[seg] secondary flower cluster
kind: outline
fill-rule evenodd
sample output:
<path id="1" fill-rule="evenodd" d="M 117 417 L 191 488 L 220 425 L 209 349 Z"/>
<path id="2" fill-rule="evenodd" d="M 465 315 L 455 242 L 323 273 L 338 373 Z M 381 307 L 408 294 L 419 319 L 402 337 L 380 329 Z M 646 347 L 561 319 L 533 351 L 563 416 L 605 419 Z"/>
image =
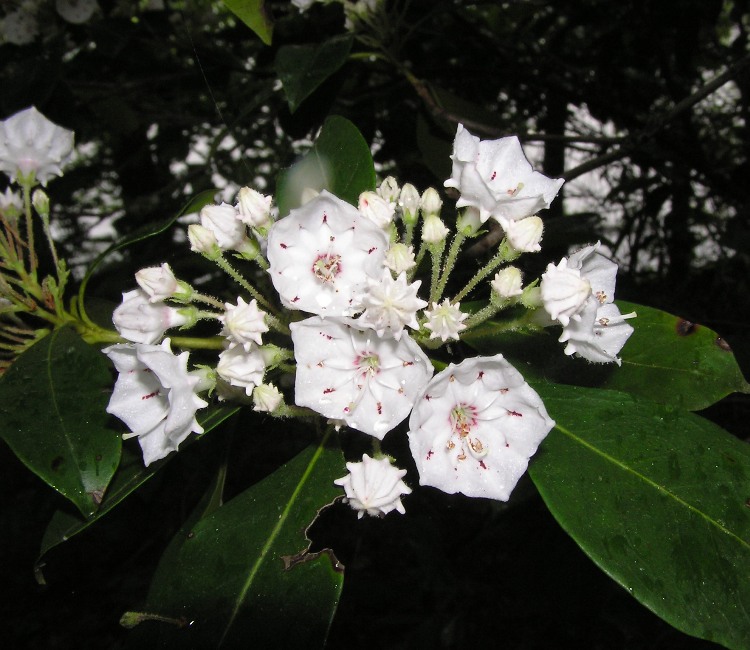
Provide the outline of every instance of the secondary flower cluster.
<path id="1" fill-rule="evenodd" d="M 564 182 L 533 171 L 515 137 L 483 142 L 459 126 L 454 144 L 452 175 L 444 184 L 460 193 L 455 232 L 441 220 L 442 199 L 434 188 L 420 194 L 410 183 L 401 187 L 389 176 L 376 191 L 364 192 L 355 207 L 324 190 L 279 219 L 269 198 L 249 188 L 241 189 L 235 204 L 207 205 L 187 231 L 192 250 L 215 262 L 250 295 L 225 303 L 176 278 L 167 263 L 135 274 L 139 288 L 126 292 L 113 318 L 120 335 L 134 343 L 116 345 L 105 350 L 121 373 L 109 408 L 139 437 L 147 464 L 171 452 L 192 432 L 201 432 L 194 414 L 207 403 L 195 394 L 210 387 L 225 399 L 235 390 L 252 397 L 256 409 L 278 416 L 320 414 L 336 426 L 348 426 L 380 441 L 408 418 L 409 443 L 422 483 L 448 492 L 507 500 L 542 440 L 554 425 L 538 395 L 502 355 L 466 359 L 435 374 L 427 351 L 461 338 L 463 333 L 511 305 L 525 308 L 527 314 L 515 326 L 538 327 L 534 312 L 545 312 L 547 324 L 560 323 L 566 352 L 600 362 L 619 361 L 617 354 L 632 330 L 613 303 L 616 267 L 592 245 L 548 267 L 541 280 L 524 285 L 521 270 L 508 262 L 540 250 L 544 224 L 535 212 L 548 207 Z M 350 473 L 337 481 L 360 516 L 404 511 L 400 498 L 409 493 L 402 471 L 378 451 L 347 467 Z M 169 328 L 189 328 L 200 319 L 216 320 L 225 345 L 214 367 L 190 374 L 185 352 L 169 361 L 169 342 L 157 345 Z M 479 235 L 489 218 L 501 225 L 506 236 L 495 254 L 454 297 L 444 297 L 463 242 Z M 281 391 L 265 377 L 294 372 L 293 406 L 288 406 Z M 257 263 L 264 273 L 255 283 L 236 270 L 227 255 Z M 460 301 L 487 281 L 489 296 L 479 308 L 462 309 Z M 429 280 L 414 278 L 429 261 Z"/>

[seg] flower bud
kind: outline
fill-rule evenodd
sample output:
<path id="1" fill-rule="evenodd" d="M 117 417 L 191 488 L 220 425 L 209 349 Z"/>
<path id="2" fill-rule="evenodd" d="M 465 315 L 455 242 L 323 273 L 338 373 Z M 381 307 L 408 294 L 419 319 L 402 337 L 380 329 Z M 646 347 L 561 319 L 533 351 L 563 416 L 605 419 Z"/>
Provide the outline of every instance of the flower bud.
<path id="1" fill-rule="evenodd" d="M 171 297 L 177 292 L 178 288 L 177 280 L 168 264 L 164 263 L 159 267 L 150 267 L 139 270 L 135 275 L 136 281 L 140 287 L 149 297 L 149 302 L 153 303 L 162 301 Z"/>
<path id="2" fill-rule="evenodd" d="M 491 289 L 501 298 L 506 299 L 514 297 L 522 294 L 522 277 L 521 272 L 516 266 L 510 266 L 499 271 L 491 282 Z"/>
<path id="3" fill-rule="evenodd" d="M 211 260 L 217 260 L 221 255 L 221 250 L 213 232 L 207 228 L 199 224 L 191 224 L 188 228 L 188 238 L 191 245 L 191 250 L 201 254 Z"/>
<path id="4" fill-rule="evenodd" d="M 398 275 L 413 268 L 416 264 L 413 247 L 408 247 L 402 243 L 394 243 L 388 250 L 384 263 L 386 267 Z"/>
<path id="5" fill-rule="evenodd" d="M 283 394 L 272 384 L 260 384 L 253 389 L 252 394 L 254 402 L 253 410 L 260 412 L 274 412 L 283 402 Z"/>
<path id="6" fill-rule="evenodd" d="M 476 234 L 480 230 L 482 223 L 479 210 L 473 207 L 467 207 L 466 209 L 459 213 L 456 224 L 457 230 L 465 236 L 470 237 Z"/>
<path id="7" fill-rule="evenodd" d="M 440 211 L 443 203 L 438 193 L 434 188 L 430 187 L 423 194 L 420 201 L 420 208 L 424 217 L 431 215 L 439 216 Z"/>
<path id="8" fill-rule="evenodd" d="M 268 226 L 271 221 L 271 207 L 272 197 L 264 195 L 248 187 L 243 187 L 239 190 L 238 197 L 238 202 L 236 208 L 238 212 L 239 218 L 242 222 L 251 227 L 258 228 Z"/>
<path id="9" fill-rule="evenodd" d="M 200 220 L 202 225 L 213 233 L 220 250 L 232 250 L 239 249 L 247 238 L 245 224 L 240 220 L 240 216 L 235 207 L 228 204 L 223 203 L 219 205 L 208 205 L 203 207 L 200 212 Z"/>
<path id="10" fill-rule="evenodd" d="M 568 259 L 564 257 L 558 265 L 550 263 L 541 278 L 541 296 L 545 309 L 553 320 L 558 320 L 563 326 L 567 326 L 571 317 L 575 317 L 583 308 L 592 291 L 590 281 L 581 276 L 580 270 L 568 268 Z"/>
<path id="11" fill-rule="evenodd" d="M 416 188 L 412 184 L 408 183 L 402 187 L 399 199 L 399 205 L 402 211 L 402 218 L 405 224 L 416 225 L 418 217 L 418 212 L 420 200 L 420 196 Z"/>
<path id="12" fill-rule="evenodd" d="M 371 221 L 380 228 L 385 229 L 392 223 L 394 216 L 394 207 L 388 202 L 376 193 L 371 191 L 367 191 L 360 194 L 358 207 L 361 214 Z"/>
<path id="13" fill-rule="evenodd" d="M 422 230 L 422 240 L 429 244 L 436 244 L 444 241 L 449 231 L 438 216 L 434 215 L 427 215 L 423 221 Z"/>
<path id="14" fill-rule="evenodd" d="M 13 220 L 19 217 L 23 211 L 23 201 L 19 193 L 11 190 L 8 186 L 4 193 L 0 193 L 0 215 L 9 220 Z"/>
<path id="15" fill-rule="evenodd" d="M 376 192 L 388 203 L 396 203 L 399 197 L 400 189 L 396 180 L 393 176 L 388 176 L 383 181 Z"/>
<path id="16" fill-rule="evenodd" d="M 32 199 L 32 204 L 39 215 L 45 217 L 49 215 L 50 203 L 48 195 L 42 189 L 37 189 L 33 192 Z"/>
<path id="17" fill-rule="evenodd" d="M 170 328 L 185 325 L 191 320 L 190 315 L 183 314 L 181 310 L 159 303 L 153 304 L 149 302 L 148 295 L 141 289 L 137 289 L 123 294 L 123 302 L 115 309 L 112 319 L 115 326 L 121 336 L 126 339 L 137 343 L 154 344 L 162 338 L 166 330 Z"/>
<path id="18" fill-rule="evenodd" d="M 508 243 L 515 250 L 521 252 L 537 252 L 541 250 L 540 242 L 543 234 L 543 221 L 537 216 L 531 216 L 515 221 L 506 219 L 501 216 L 498 220 L 505 231 L 505 236 Z"/>

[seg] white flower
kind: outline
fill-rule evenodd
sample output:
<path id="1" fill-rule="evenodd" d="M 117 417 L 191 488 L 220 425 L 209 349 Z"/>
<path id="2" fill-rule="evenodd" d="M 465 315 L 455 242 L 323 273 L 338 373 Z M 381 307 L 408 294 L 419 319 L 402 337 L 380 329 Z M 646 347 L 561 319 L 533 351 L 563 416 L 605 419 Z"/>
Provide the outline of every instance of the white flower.
<path id="1" fill-rule="evenodd" d="M 583 308 L 588 298 L 591 294 L 591 284 L 586 278 L 582 277 L 580 270 L 568 267 L 568 259 L 564 257 L 558 265 L 550 263 L 541 278 L 540 290 L 544 308 L 553 320 L 558 320 L 563 326 L 567 325 L 571 317 L 576 316 Z"/>
<path id="2" fill-rule="evenodd" d="M 514 266 L 510 266 L 503 269 L 496 274 L 490 284 L 493 291 L 497 293 L 500 298 L 507 299 L 523 294 L 522 283 L 522 275 L 520 270 Z"/>
<path id="3" fill-rule="evenodd" d="M 247 225 L 256 228 L 262 228 L 268 226 L 271 222 L 271 210 L 272 196 L 264 195 L 248 187 L 243 187 L 239 190 L 238 197 L 238 202 L 236 207 L 239 219 Z"/>
<path id="4" fill-rule="evenodd" d="M 554 425 L 537 393 L 526 383 L 520 373 L 499 354 L 493 357 L 468 359 L 457 365 L 451 364 L 432 379 L 416 404 L 409 421 L 409 444 L 419 472 L 421 485 L 430 485 L 448 493 L 460 492 L 470 497 L 485 497 L 507 501 L 514 487 L 527 468 L 529 459 Z"/>
<path id="5" fill-rule="evenodd" d="M 216 237 L 213 231 L 199 224 L 189 224 L 187 232 L 192 251 L 199 253 L 212 260 L 216 259 L 221 256 L 221 251 Z"/>
<path id="6" fill-rule="evenodd" d="M 453 164 L 451 178 L 444 182 L 445 187 L 458 189 L 461 194 L 456 207 L 473 206 L 479 209 L 482 223 L 490 217 L 512 220 L 521 219 L 548 207 L 564 183 L 564 179 L 551 179 L 538 172 L 533 171 L 523 152 L 518 138 L 514 136 L 491 141 L 483 141 L 472 135 L 459 124 L 454 142 L 452 158 Z"/>
<path id="7" fill-rule="evenodd" d="M 258 347 L 254 346 L 247 353 L 241 346 L 227 349 L 220 353 L 216 371 L 219 376 L 233 386 L 244 388 L 247 395 L 251 395 L 254 388 L 262 383 L 265 366 L 262 353 Z"/>
<path id="8" fill-rule="evenodd" d="M 147 294 L 139 288 L 122 294 L 123 301 L 114 311 L 112 319 L 117 330 L 122 337 L 130 341 L 137 343 L 153 344 L 160 340 L 167 329 L 187 324 L 191 320 L 177 309 L 161 303 L 152 304 Z"/>
<path id="9" fill-rule="evenodd" d="M 387 229 L 393 221 L 395 213 L 395 206 L 387 201 L 375 192 L 367 191 L 360 194 L 359 199 L 359 212 L 381 229 Z"/>
<path id="10" fill-rule="evenodd" d="M 56 0 L 55 5 L 58 14 L 65 20 L 73 24 L 82 24 L 89 20 L 98 8 L 98 3 L 94 0 Z"/>
<path id="11" fill-rule="evenodd" d="M 400 496 L 411 494 L 411 489 L 401 480 L 406 474 L 406 470 L 395 467 L 388 458 L 373 459 L 364 453 L 361 463 L 347 462 L 346 466 L 349 471 L 347 475 L 334 481 L 335 484 L 344 488 L 346 496 L 345 500 L 353 509 L 358 511 L 358 518 L 362 518 L 365 513 L 371 516 L 383 516 L 394 510 L 404 515 L 405 511 Z"/>
<path id="12" fill-rule="evenodd" d="M 149 297 L 149 302 L 153 303 L 160 302 L 173 296 L 178 290 L 178 283 L 170 267 L 167 263 L 163 263 L 160 267 L 150 267 L 139 270 L 135 275 L 136 281 L 140 287 Z"/>
<path id="13" fill-rule="evenodd" d="M 225 303 L 225 313 L 218 318 L 224 325 L 221 334 L 229 338 L 229 349 L 239 345 L 244 348 L 245 352 L 250 352 L 252 344 L 262 345 L 261 334 L 270 330 L 265 322 L 265 312 L 259 309 L 254 298 L 249 304 L 244 301 L 242 297 L 238 297 L 237 305 Z"/>
<path id="14" fill-rule="evenodd" d="M 44 186 L 55 175 L 61 176 L 63 166 L 72 158 L 74 133 L 56 125 L 39 112 L 34 107 L 30 107 L 0 122 L 0 170 L 8 174 L 12 182 L 19 177 L 27 177 L 33 173 L 36 180 Z"/>
<path id="15" fill-rule="evenodd" d="M 543 234 L 543 221 L 537 216 L 531 216 L 516 220 L 511 220 L 501 217 L 498 220 L 505 232 L 505 236 L 507 241 L 514 250 L 521 252 L 537 252 L 541 250 L 540 242 Z"/>
<path id="16" fill-rule="evenodd" d="M 402 243 L 394 243 L 388 250 L 384 263 L 385 266 L 398 275 L 413 268 L 416 264 L 414 251 L 412 246 L 407 246 Z"/>
<path id="17" fill-rule="evenodd" d="M 200 212 L 201 225 L 212 232 L 220 249 L 225 250 L 237 250 L 242 248 L 247 239 L 246 227 L 240 219 L 239 213 L 235 207 L 225 203 L 218 205 L 208 205 L 203 207 Z"/>
<path id="18" fill-rule="evenodd" d="M 207 403 L 194 393 L 200 379 L 187 372 L 188 351 L 176 356 L 171 352 L 169 339 L 165 339 L 161 345 L 134 344 L 116 344 L 102 350 L 110 357 L 119 373 L 107 411 L 122 420 L 132 433 L 123 437 L 137 436 L 143 452 L 144 462 L 146 466 L 176 450 L 191 432 L 204 433 L 195 418 L 196 409 L 207 407 Z"/>
<path id="19" fill-rule="evenodd" d="M 449 232 L 449 230 L 437 215 L 433 214 L 429 214 L 424 217 L 421 237 L 423 241 L 429 244 L 436 244 L 444 241 Z"/>
<path id="20" fill-rule="evenodd" d="M 361 309 L 359 302 L 367 286 L 367 278 L 379 278 L 388 246 L 388 237 L 385 232 L 360 214 L 355 208 L 324 190 L 320 195 L 275 223 L 270 229 L 267 250 L 270 277 L 285 306 L 325 316 L 344 317 L 353 315 Z"/>
<path id="21" fill-rule="evenodd" d="M 283 403 L 283 394 L 272 384 L 259 384 L 253 389 L 252 394 L 254 403 L 253 410 L 260 412 L 273 412 Z"/>
<path id="22" fill-rule="evenodd" d="M 358 324 L 375 330 L 379 337 L 387 333 L 400 341 L 405 325 L 414 329 L 419 329 L 419 324 L 416 318 L 416 312 L 427 306 L 427 302 L 418 298 L 417 293 L 422 281 L 407 284 L 406 274 L 402 272 L 395 281 L 388 269 L 383 269 L 382 277 L 378 280 L 368 279 L 368 289 L 362 299 L 362 304 L 365 308 L 364 312 L 357 320 Z"/>
<path id="23" fill-rule="evenodd" d="M 358 329 L 342 321 L 312 317 L 290 325 L 297 364 L 295 399 L 296 405 L 309 407 L 327 418 L 344 420 L 348 426 L 381 439 L 407 416 L 418 395 L 427 383 L 433 372 L 431 363 L 418 345 L 405 333 L 398 342 L 391 338 L 379 338 L 371 331 Z"/>
<path id="24" fill-rule="evenodd" d="M 450 339 L 460 340 L 459 333 L 467 327 L 462 323 L 469 315 L 460 311 L 460 303 L 450 304 L 449 299 L 445 298 L 441 304 L 432 303 L 432 309 L 424 312 L 428 319 L 424 326 L 431 331 L 430 339 L 439 338 L 443 341 Z"/>
<path id="25" fill-rule="evenodd" d="M 567 342 L 564 352 L 569 355 L 576 354 L 592 362 L 605 363 L 614 362 L 620 365 L 622 361 L 616 356 L 620 351 L 634 330 L 625 320 L 636 317 L 635 312 L 624 315 L 621 314 L 618 307 L 612 303 L 600 305 L 592 295 L 588 300 L 579 320 L 571 320 L 568 325 L 564 327 L 559 342 Z"/>

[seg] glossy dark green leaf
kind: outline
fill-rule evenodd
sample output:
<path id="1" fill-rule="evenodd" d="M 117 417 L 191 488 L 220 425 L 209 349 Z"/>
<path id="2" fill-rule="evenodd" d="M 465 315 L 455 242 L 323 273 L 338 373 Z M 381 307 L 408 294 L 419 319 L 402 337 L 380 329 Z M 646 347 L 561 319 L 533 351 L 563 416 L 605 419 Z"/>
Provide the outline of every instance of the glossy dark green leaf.
<path id="1" fill-rule="evenodd" d="M 728 345 L 709 328 L 691 323 L 660 310 L 622 301 L 616 301 L 623 314 L 634 311 L 639 315 L 629 322 L 634 326 L 634 332 L 621 352 L 622 365 L 589 363 L 584 360 L 568 357 L 563 352 L 564 345 L 557 342 L 560 328 L 550 328 L 540 333 L 506 333 L 501 322 L 486 322 L 461 338 L 483 354 L 502 352 L 530 380 L 544 378 L 555 382 L 586 386 L 596 386 L 625 391 L 646 399 L 691 410 L 701 410 L 733 392 L 750 392 L 750 387 L 743 377 L 736 360 Z"/>
<path id="2" fill-rule="evenodd" d="M 105 411 L 112 382 L 106 359 L 98 350 L 82 341 L 72 328 L 61 328 L 54 331 L 23 353 L 0 379 L 0 434 L 16 455 L 27 467 L 73 503 L 85 517 L 90 517 L 97 511 L 120 460 L 121 436 L 106 426 L 109 417 Z"/>
<path id="3" fill-rule="evenodd" d="M 332 481 L 345 473 L 343 454 L 327 438 L 319 444 L 311 446 L 273 473 L 182 533 L 159 565 L 145 605 L 137 610 L 152 617 L 133 631 L 139 647 L 182 648 L 245 647 L 251 639 L 253 648 L 311 648 L 322 647 L 339 598 L 343 577 L 335 559 L 330 553 L 308 554 L 309 542 L 304 533 L 320 509 L 341 494 Z"/>
<path id="4" fill-rule="evenodd" d="M 39 557 L 36 564 L 40 567 L 42 558 L 54 547 L 66 541 L 87 528 L 109 512 L 129 495 L 153 476 L 167 463 L 176 457 L 175 453 L 145 467 L 140 448 L 136 440 L 132 440 L 123 446 L 120 464 L 96 513 L 87 520 L 73 513 L 63 510 L 56 511 L 46 529 L 42 539 Z M 237 412 L 240 408 L 236 406 L 215 406 L 200 411 L 195 415 L 205 432 L 200 436 L 191 436 L 181 444 L 180 451 L 204 439 L 209 432 Z M 38 568 L 37 579 L 43 583 L 43 578 Z"/>
<path id="5" fill-rule="evenodd" d="M 344 34 L 319 43 L 306 45 L 288 45 L 280 48 L 275 59 L 276 71 L 282 84 L 291 112 L 296 111 L 300 104 L 327 79 L 344 65 L 351 49 L 353 38 L 350 34 Z"/>
<path id="6" fill-rule="evenodd" d="M 300 206 L 302 194 L 305 189 L 320 191 L 324 189 L 353 205 L 357 205 L 359 195 L 364 191 L 375 189 L 375 169 L 369 147 L 359 131 L 349 120 L 339 116 L 332 116 L 327 118 L 313 147 L 306 155 L 291 167 L 281 172 L 277 180 L 276 199 L 278 203 L 280 216 L 286 216 L 290 210 Z"/>
<path id="7" fill-rule="evenodd" d="M 537 387 L 556 426 L 545 440 L 530 467 L 531 476 L 554 517 L 595 563 L 649 609 L 683 632 L 739 649 L 750 645 L 750 447 L 698 415 L 619 392 L 546 384 Z"/>
<path id="8" fill-rule="evenodd" d="M 270 45 L 272 41 L 273 27 L 273 21 L 270 13 L 266 6 L 265 0 L 223 0 L 224 5 L 231 11 L 248 27 L 259 36 L 264 44 Z"/>

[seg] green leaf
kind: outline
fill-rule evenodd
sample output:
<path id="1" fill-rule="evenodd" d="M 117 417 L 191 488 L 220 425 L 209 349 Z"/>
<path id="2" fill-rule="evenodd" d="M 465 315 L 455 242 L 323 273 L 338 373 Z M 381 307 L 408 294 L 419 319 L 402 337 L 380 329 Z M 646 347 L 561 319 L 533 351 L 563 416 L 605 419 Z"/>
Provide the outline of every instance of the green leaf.
<path id="1" fill-rule="evenodd" d="M 270 45 L 272 41 L 273 28 L 274 24 L 269 10 L 267 9 L 265 0 L 223 0 L 224 5 L 231 11 L 248 27 L 259 36 L 265 45 Z"/>
<path id="2" fill-rule="evenodd" d="M 344 34 L 320 43 L 307 45 L 289 45 L 281 47 L 276 55 L 275 64 L 276 70 L 283 87 L 291 112 L 295 112 L 302 102 L 311 94 L 327 79 L 344 65 L 351 49 L 353 38 L 350 34 Z"/>
<path id="3" fill-rule="evenodd" d="M 344 460 L 340 450 L 332 446 L 327 435 L 319 445 L 311 446 L 273 473 L 182 533 L 161 561 L 142 612 L 173 622 L 187 621 L 191 625 L 181 630 L 178 625 L 148 622 L 134 630 L 135 646 L 168 648 L 201 647 L 245 647 L 250 639 L 253 647 L 304 648 L 322 647 L 339 598 L 343 578 L 331 553 L 308 554 L 309 543 L 304 533 L 320 509 L 340 495 L 332 482 L 344 472 Z"/>
<path id="4" fill-rule="evenodd" d="M 750 448 L 715 425 L 691 413 L 639 399 L 626 393 L 546 384 L 537 387 L 556 425 L 531 463 L 530 474 L 554 517 L 596 564 L 652 611 L 683 632 L 735 648 L 747 648 L 750 638 Z"/>
<path id="5" fill-rule="evenodd" d="M 501 322 L 487 321 L 461 338 L 483 354 L 502 352 L 530 380 L 543 378 L 553 382 L 607 388 L 629 392 L 642 398 L 691 410 L 702 410 L 733 392 L 750 392 L 750 387 L 743 377 L 736 360 L 728 345 L 711 330 L 656 309 L 623 301 L 616 301 L 622 313 L 635 311 L 639 316 L 629 321 L 635 329 L 621 353 L 622 365 L 589 363 L 583 359 L 568 357 L 563 352 L 563 344 L 557 342 L 560 328 L 549 328 L 541 333 L 505 332 Z"/>
<path id="6" fill-rule="evenodd" d="M 85 343 L 71 328 L 61 328 L 54 331 L 23 353 L 0 379 L 0 435 L 20 460 L 31 470 L 74 504 L 84 516 L 90 517 L 97 511 L 120 460 L 121 436 L 106 427 L 108 416 L 105 411 L 111 386 L 111 378 L 107 361 L 99 351 Z"/>
<path id="7" fill-rule="evenodd" d="M 134 440 L 123 447 L 121 461 L 97 512 L 86 520 L 73 513 L 63 510 L 55 511 L 46 529 L 42 539 L 40 553 L 36 563 L 37 580 L 44 585 L 44 579 L 41 573 L 42 558 L 54 547 L 66 541 L 87 528 L 109 512 L 129 495 L 146 482 L 166 464 L 176 457 L 176 453 L 145 467 L 139 444 Z M 181 444 L 180 450 L 184 451 L 189 446 L 204 439 L 209 432 L 237 412 L 240 407 L 234 406 L 214 406 L 196 413 L 196 419 L 205 431 L 201 436 L 191 436 Z"/>
<path id="8" fill-rule="evenodd" d="M 325 189 L 353 205 L 357 205 L 359 196 L 362 192 L 375 189 L 375 169 L 369 147 L 359 131 L 349 120 L 339 116 L 332 116 L 327 118 L 313 147 L 305 156 L 291 167 L 281 172 L 278 176 L 276 198 L 278 203 L 280 216 L 286 216 L 290 210 L 300 206 L 303 191 L 308 188 L 318 191 Z"/>

